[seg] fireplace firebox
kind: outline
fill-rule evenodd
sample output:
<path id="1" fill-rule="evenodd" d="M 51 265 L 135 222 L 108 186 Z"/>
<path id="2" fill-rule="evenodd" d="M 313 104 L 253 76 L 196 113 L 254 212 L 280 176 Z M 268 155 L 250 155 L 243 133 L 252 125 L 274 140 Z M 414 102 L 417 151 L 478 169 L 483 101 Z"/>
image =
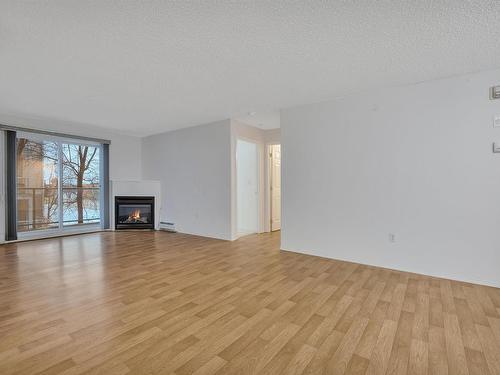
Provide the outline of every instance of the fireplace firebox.
<path id="1" fill-rule="evenodd" d="M 154 197 L 146 196 L 115 196 L 115 229 L 154 229 Z"/>

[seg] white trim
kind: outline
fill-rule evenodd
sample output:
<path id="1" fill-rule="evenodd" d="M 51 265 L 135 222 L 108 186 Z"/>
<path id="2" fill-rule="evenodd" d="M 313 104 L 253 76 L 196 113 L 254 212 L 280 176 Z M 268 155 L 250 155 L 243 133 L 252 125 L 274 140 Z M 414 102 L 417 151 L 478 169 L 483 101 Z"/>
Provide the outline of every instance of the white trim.
<path id="1" fill-rule="evenodd" d="M 271 147 L 274 146 L 280 146 L 280 153 L 282 153 L 281 149 L 281 142 L 272 142 L 266 144 L 267 156 L 267 165 L 266 196 L 266 201 L 267 205 L 266 210 L 266 232 L 273 232 L 273 227 L 272 223 L 273 217 L 273 206 L 271 190 L 272 185 L 273 181 L 272 176 L 272 172 L 273 164 L 272 166 Z M 283 201 L 280 197 L 280 208 L 282 207 Z M 276 231 L 281 230 L 281 229 L 276 229 Z M 280 168 L 280 174 L 281 172 L 281 166 Z M 281 219 L 281 213 L 280 215 L 280 221 Z M 281 197 L 281 190 L 280 195 Z"/>
<path id="2" fill-rule="evenodd" d="M 265 208 L 264 217 L 264 232 L 272 232 L 271 222 L 272 218 L 272 213 L 271 188 L 271 184 L 272 180 L 271 175 L 272 171 L 271 156 L 270 158 L 271 150 L 271 146 L 276 145 L 280 145 L 281 147 L 281 142 L 276 141 L 272 141 L 265 144 L 266 155 L 265 166 L 265 181 L 264 204 Z"/>
<path id="3" fill-rule="evenodd" d="M 76 231 L 70 231 L 62 233 L 61 232 L 55 233 L 49 233 L 46 230 L 47 233 L 43 233 L 39 236 L 18 238 L 17 240 L 9 241 L 5 241 L 4 244 L 20 242 L 27 241 L 47 239 L 54 238 L 70 236 L 82 234 L 96 233 L 108 231 L 107 230 L 103 230 L 99 228 L 88 228 L 88 229 Z"/>
<path id="4" fill-rule="evenodd" d="M 101 146 L 102 144 L 98 142 L 92 141 L 85 139 L 80 140 L 76 138 L 66 138 L 62 136 L 51 135 L 33 132 L 34 133 L 20 131 L 16 133 L 16 138 L 24 138 L 32 140 L 43 141 L 51 141 L 56 143 L 58 142 L 67 144 L 86 145 L 97 146 Z"/>
<path id="5" fill-rule="evenodd" d="M 69 226 L 64 227 L 62 230 L 57 228 L 51 229 L 38 230 L 23 232 L 18 232 L 18 240 L 21 241 L 26 240 L 47 238 L 56 237 L 67 235 L 77 234 L 100 231 L 102 230 L 100 223 L 92 223 L 88 224 L 84 224 L 74 225 L 73 227 Z"/>
<path id="6" fill-rule="evenodd" d="M 17 133 L 23 132 L 24 133 L 36 134 L 47 135 L 51 137 L 57 137 L 67 139 L 77 139 L 79 142 L 84 141 L 94 142 L 100 144 L 111 144 L 110 140 L 89 137 L 78 135 L 68 134 L 38 129 L 33 129 L 15 126 L 12 126 L 0 123 L 0 130 L 7 130 L 14 131 Z"/>
<path id="7" fill-rule="evenodd" d="M 62 164 L 63 156 L 63 152 L 61 142 L 58 141 L 58 161 L 57 165 L 58 183 L 58 226 L 59 226 L 58 231 L 64 230 L 64 225 L 63 220 L 64 222 L 63 198 L 64 200 L 62 179 L 63 173 L 63 162 Z"/>
<path id="8" fill-rule="evenodd" d="M 105 207 L 105 194 L 103 186 L 104 169 L 103 156 L 104 152 L 103 151 L 103 146 L 101 143 L 99 146 L 99 183 L 100 187 L 99 192 L 99 204 L 100 222 L 99 222 L 101 230 L 105 230 L 104 223 L 104 216 L 105 210 L 108 210 L 108 207 Z M 110 181 L 108 180 L 108 193 L 110 188 Z M 109 152 L 108 154 L 108 160 L 109 158 Z M 109 172 L 108 174 L 108 178 L 109 180 Z M 109 168 L 109 163 L 108 167 Z"/>

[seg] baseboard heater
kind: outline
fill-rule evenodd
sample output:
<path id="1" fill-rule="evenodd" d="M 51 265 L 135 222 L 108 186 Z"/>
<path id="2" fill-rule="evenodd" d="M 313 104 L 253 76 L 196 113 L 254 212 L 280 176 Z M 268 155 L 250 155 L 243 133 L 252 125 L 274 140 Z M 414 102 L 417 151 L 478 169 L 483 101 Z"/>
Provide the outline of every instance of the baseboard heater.
<path id="1" fill-rule="evenodd" d="M 170 222 L 166 222 L 160 221 L 160 225 L 159 226 L 160 230 L 162 230 L 170 232 L 176 232 L 175 225 L 174 223 Z"/>

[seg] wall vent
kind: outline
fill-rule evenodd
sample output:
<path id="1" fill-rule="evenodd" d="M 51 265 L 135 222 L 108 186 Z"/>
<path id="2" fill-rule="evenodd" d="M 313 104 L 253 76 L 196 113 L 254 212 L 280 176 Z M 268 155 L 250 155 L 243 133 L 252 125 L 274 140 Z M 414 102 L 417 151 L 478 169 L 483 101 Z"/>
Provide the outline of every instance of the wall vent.
<path id="1" fill-rule="evenodd" d="M 171 232 L 176 232 L 175 225 L 174 223 L 170 222 L 166 222 L 160 221 L 160 225 L 159 226 L 160 230 L 163 230 Z"/>

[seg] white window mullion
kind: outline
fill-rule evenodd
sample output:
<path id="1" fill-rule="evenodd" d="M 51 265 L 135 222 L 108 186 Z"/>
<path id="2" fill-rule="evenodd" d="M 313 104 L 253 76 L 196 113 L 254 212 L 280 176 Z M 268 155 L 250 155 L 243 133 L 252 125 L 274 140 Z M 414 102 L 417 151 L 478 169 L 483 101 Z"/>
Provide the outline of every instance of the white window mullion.
<path id="1" fill-rule="evenodd" d="M 104 230 L 104 210 L 110 209 L 108 208 L 110 207 L 104 207 L 104 203 L 105 201 L 104 197 L 103 180 L 104 173 L 103 150 L 103 146 L 99 144 L 99 196 L 100 218 L 100 228 Z"/>
<path id="2" fill-rule="evenodd" d="M 59 179 L 58 184 L 58 195 L 59 217 L 59 231 L 62 231 L 64 226 L 63 219 L 64 219 L 63 208 L 63 157 L 62 142 L 58 142 L 58 176 Z"/>

